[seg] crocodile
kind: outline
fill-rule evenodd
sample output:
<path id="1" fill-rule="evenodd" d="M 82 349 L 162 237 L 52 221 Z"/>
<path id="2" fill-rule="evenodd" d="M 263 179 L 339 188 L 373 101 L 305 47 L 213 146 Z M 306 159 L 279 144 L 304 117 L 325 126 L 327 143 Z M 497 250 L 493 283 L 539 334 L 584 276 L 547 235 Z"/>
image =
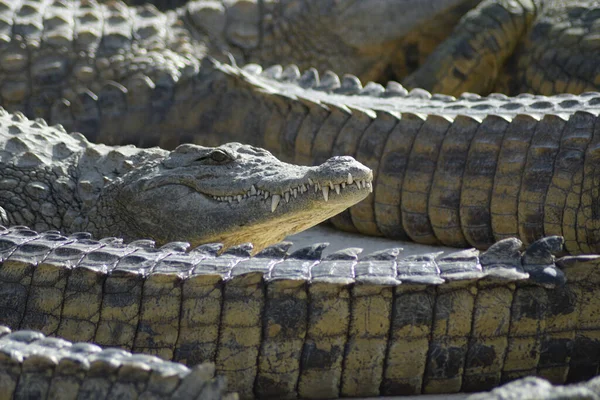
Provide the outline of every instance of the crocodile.
<path id="1" fill-rule="evenodd" d="M 383 81 L 400 78 L 405 85 L 456 96 L 464 92 L 488 93 L 498 91 L 508 94 L 531 92 L 542 94 L 577 93 L 597 89 L 600 82 L 597 30 L 598 4 L 593 0 L 411 0 L 396 1 L 364 0 L 351 2 L 304 0 L 263 1 L 249 0 L 193 1 L 169 0 L 127 0 L 131 4 L 152 3 L 165 10 L 179 6 L 192 17 L 194 31 L 200 31 L 204 41 L 217 49 L 231 52 L 241 63 L 254 62 L 262 65 L 296 63 L 303 69 L 314 67 L 321 71 L 330 70 L 355 74 L 364 80 Z"/>
<path id="2" fill-rule="evenodd" d="M 257 2 L 236 2 L 225 14 L 219 2 L 193 2 L 179 10 L 163 14 L 150 7 L 130 9 L 116 2 L 102 7 L 92 2 L 1 2 L 3 41 L 0 57 L 2 103 L 10 110 L 23 110 L 29 117 L 42 117 L 105 143 L 161 144 L 170 149 L 183 142 L 221 144 L 225 139 L 264 144 L 280 157 L 308 162 L 338 154 L 353 154 L 377 171 L 375 193 L 358 207 L 338 219 L 336 225 L 367 233 L 409 238 L 426 243 L 486 246 L 503 237 L 518 235 L 527 243 L 552 232 L 565 235 L 568 252 L 596 252 L 595 127 L 599 94 L 591 92 L 576 96 L 479 96 L 468 93 L 458 99 L 417 89 L 409 91 L 396 82 L 362 84 L 358 78 L 309 69 L 301 76 L 298 66 L 263 68 L 251 63 L 242 69 L 213 59 L 211 28 L 227 31 L 228 46 L 215 46 L 245 62 L 284 62 L 290 47 L 273 41 L 262 50 L 278 59 L 267 61 L 243 46 L 285 26 L 249 28 L 242 7 L 257 11 Z M 258 328 L 226 320 L 236 311 L 226 308 L 231 275 L 220 273 L 211 289 L 219 299 L 218 317 L 205 326 L 218 333 L 208 343 L 219 348 L 213 351 L 218 370 L 235 381 L 243 396 L 289 393 L 313 397 L 324 396 L 476 390 L 492 387 L 505 380 L 536 373 L 556 381 L 586 379 L 598 372 L 596 326 L 586 318 L 599 308 L 594 304 L 594 257 L 560 259 L 561 271 L 586 265 L 587 276 L 554 290 L 539 276 L 491 286 L 465 278 L 437 284 L 416 282 L 418 289 L 430 293 L 427 335 L 397 338 L 396 327 L 414 330 L 420 301 L 396 323 L 397 313 L 406 303 L 404 287 L 397 284 L 412 281 L 392 271 L 393 285 L 372 287 L 359 276 L 343 284 L 348 312 L 343 333 L 309 331 L 320 308 L 304 277 L 289 280 L 257 274 L 266 314 L 277 321 Z M 77 320 L 105 320 L 126 310 L 103 309 L 123 302 L 131 287 L 112 294 L 118 284 L 104 274 L 95 289 L 115 295 L 100 303 L 98 314 Z M 482 336 L 475 335 L 481 308 L 487 313 L 506 292 L 511 299 L 501 303 L 510 322 Z M 252 343 L 251 385 L 242 382 L 244 363 L 219 364 L 218 356 L 231 361 L 249 346 L 235 342 L 253 328 L 260 344 Z M 277 309 L 277 300 L 294 304 L 296 293 L 306 306 L 305 330 L 293 328 L 281 333 L 288 310 Z M 343 52 L 342 65 L 367 80 L 386 69 L 381 62 L 365 73 L 360 67 L 373 64 L 353 51 Z M 455 295 L 473 305 L 467 323 L 450 326 L 447 317 L 464 316 L 464 302 L 458 312 L 445 299 Z M 573 86 L 559 79 L 549 90 L 582 92 L 597 87 L 575 77 Z M 379 260 L 401 265 L 388 254 L 352 261 L 353 268 L 367 262 L 368 278 L 382 278 L 371 269 Z M 563 33 L 569 50 L 588 30 L 568 29 L 568 22 L 552 33 Z M 335 366 L 310 373 L 311 367 L 322 365 L 323 348 L 315 347 L 321 337 L 333 351 L 323 356 Z M 127 323 L 112 325 L 112 320 L 85 340 L 95 340 L 108 330 L 119 336 Z M 314 380 L 333 376 L 334 388 L 310 395 Z M 594 5 L 582 1 L 591 11 L 569 9 L 575 20 L 590 24 Z M 370 306 L 378 301 L 387 315 L 380 327 L 363 324 L 382 311 Z M 107 342 L 133 350 L 145 324 L 138 324 L 128 343 Z M 547 84 L 534 69 L 522 76 L 540 83 L 538 90 L 546 94 Z M 140 321 L 143 303 L 138 298 L 126 321 Z M 144 297 L 149 276 L 145 267 L 136 284 L 145 287 L 132 295 Z M 562 303 L 554 297 L 564 289 L 573 303 L 556 312 Z M 594 52 L 574 65 L 587 75 Z M 320 44 L 328 50 L 341 43 L 334 34 Z M 501 366 L 485 362 L 502 347 Z M 408 88 L 422 85 L 415 74 L 404 81 Z M 281 343 L 291 344 L 291 352 L 273 354 Z M 138 349 L 156 349 L 155 335 Z M 57 306 L 62 321 L 67 300 L 64 296 Z M 542 272 L 561 277 L 560 269 L 541 268 Z M 283 11 L 302 16 L 305 9 L 291 7 Z M 421 350 L 420 364 L 406 362 Z M 300 67 L 323 66 L 310 58 Z M 131 272 L 124 264 L 113 279 Z M 263 2 L 258 9 L 268 11 L 275 3 Z M 429 345 L 424 350 L 410 347 L 420 341 Z M 166 247 L 165 251 L 180 252 L 182 245 Z M 500 290 L 487 297 L 483 294 L 494 287 Z M 403 376 L 405 365 L 416 375 Z M 201 32 L 189 28 L 206 22 Z M 82 234 L 67 240 L 90 240 Z M 446 262 L 429 256 L 438 267 Z M 470 16 L 484 15 L 482 6 Z M 428 69 L 424 77 L 440 76 Z M 522 87 L 507 80 L 506 87 Z M 371 357 L 364 348 L 377 349 Z M 224 355 L 230 342 L 235 349 Z M 296 262 L 297 255 L 281 262 Z M 351 26 L 362 38 L 370 38 Z M 207 293 L 199 301 L 212 300 Z M 333 346 L 338 338 L 345 346 Z M 324 260 L 311 260 L 311 267 Z M 349 66 L 357 59 L 359 68 Z"/>
<path id="3" fill-rule="evenodd" d="M 77 398 L 119 398 L 123 400 L 136 399 L 217 399 L 232 400 L 237 398 L 231 394 L 223 396 L 223 379 L 218 376 L 213 380 L 214 364 L 203 364 L 191 370 L 182 364 L 163 361 L 155 357 L 129 353 L 123 350 L 107 349 L 103 350 L 87 343 L 71 343 L 63 339 L 45 337 L 42 333 L 33 331 L 10 332 L 9 328 L 0 325 L 0 376 L 2 380 L 5 398 L 43 398 L 54 399 Z M 527 377 L 504 385 L 491 391 L 469 396 L 466 400 L 488 400 L 514 398 L 525 400 L 552 400 L 559 399 L 584 400 L 597 399 L 600 395 L 600 378 L 595 378 L 587 382 L 563 386 L 554 386 L 546 380 L 535 377 Z"/>
<path id="4" fill-rule="evenodd" d="M 230 143 L 214 148 L 187 144 L 170 151 L 159 148 L 142 149 L 131 146 L 114 147 L 92 144 L 80 134 L 68 134 L 60 127 L 50 127 L 41 119 L 33 121 L 18 113 L 12 114 L 0 108 L 0 220 L 9 225 L 28 224 L 39 230 L 58 230 L 69 233 L 85 230 L 99 237 L 117 236 L 126 240 L 153 239 L 159 244 L 179 240 L 189 241 L 193 245 L 220 241 L 229 246 L 252 241 L 257 250 L 281 240 L 289 234 L 301 231 L 322 221 L 365 198 L 371 189 L 372 171 L 350 157 L 334 157 L 317 167 L 298 166 L 281 162 L 265 150 L 247 145 Z"/>
<path id="5" fill-rule="evenodd" d="M 79 131 L 92 141 L 110 144 L 132 144 L 172 149 L 183 142 L 214 146 L 233 140 L 266 148 L 282 160 L 299 164 L 319 164 L 332 156 L 351 155 L 374 171 L 373 194 L 332 220 L 341 229 L 431 244 L 483 248 L 505 237 L 518 236 L 526 243 L 547 235 L 564 235 L 568 252 L 599 253 L 597 235 L 596 132 L 600 95 L 594 91 L 576 95 L 538 96 L 523 94 L 516 97 L 494 94 L 484 97 L 468 93 L 457 98 L 416 89 L 409 91 L 397 82 L 362 84 L 355 75 L 339 76 L 332 72 L 319 73 L 313 67 L 301 75 L 298 66 L 264 68 L 251 63 L 242 68 L 213 58 L 207 38 L 191 35 L 193 27 L 222 12 L 214 3 L 191 2 L 183 8 L 162 13 L 152 7 L 128 8 L 119 2 L 104 4 L 56 1 L 21 5 L 19 1 L 5 5 L 7 40 L 0 55 L 2 104 L 9 110 L 24 110 L 26 115 L 65 125 L 67 131 Z M 589 24 L 594 7 L 585 19 Z"/>
<path id="6" fill-rule="evenodd" d="M 227 141 L 241 141 L 268 149 L 285 161 L 306 165 L 322 163 L 331 156 L 350 155 L 374 171 L 373 194 L 332 221 L 342 229 L 429 244 L 483 248 L 502 238 L 517 236 L 527 243 L 546 235 L 563 235 L 567 242 L 567 251 L 574 253 L 598 253 L 596 198 L 597 194 L 595 158 L 600 94 L 593 92 L 580 95 L 544 96 L 523 95 L 518 97 L 465 95 L 457 99 L 415 91 L 408 93 L 392 83 L 386 89 L 374 85 L 361 87 L 353 78 L 343 79 L 338 89 L 359 95 L 351 95 L 320 87 L 338 81 L 337 76 L 328 73 L 321 79 L 314 69 L 300 76 L 296 68 L 261 70 L 254 65 L 241 68 L 206 58 L 197 76 L 179 81 L 174 87 L 172 107 L 161 111 L 160 105 L 144 107 L 133 106 L 128 99 L 156 104 L 154 96 L 129 96 L 126 89 L 112 84 L 105 88 L 109 99 L 85 97 L 80 104 L 56 113 L 52 119 L 95 140 L 106 143 L 137 143 L 142 146 L 159 145 L 167 149 L 179 143 L 201 143 L 212 146 Z M 152 127 L 139 121 L 150 121 L 163 111 L 162 120 Z M 173 129 L 177 134 L 163 135 L 166 129 Z"/>
<path id="7" fill-rule="evenodd" d="M 29 330 L 12 332 L 7 326 L 0 326 L 0 380 L 3 390 L 3 399 L 42 398 L 53 399 L 82 398 L 109 399 L 117 397 L 122 400 L 145 399 L 172 399 L 233 400 L 238 398 L 233 394 L 224 395 L 225 381 L 221 376 L 214 377 L 214 364 L 207 363 L 196 366 L 191 369 L 179 363 L 164 361 L 156 357 L 131 353 L 118 349 L 105 349 L 86 343 L 73 343 L 59 338 L 47 337 L 40 332 Z M 590 400 L 600 397 L 600 378 L 595 378 L 587 382 L 564 386 L 553 386 L 546 380 L 535 377 L 528 377 L 504 385 L 489 392 L 469 396 L 466 400 L 482 400 L 516 398 L 523 400 L 551 400 L 559 398 Z"/>
<path id="8" fill-rule="evenodd" d="M 581 400 L 595 400 L 600 398 L 600 378 L 595 378 L 587 382 L 573 385 L 557 386 L 552 384 L 546 380 L 533 377 L 528 377 L 504 385 L 489 392 L 472 395 L 467 397 L 466 400 L 503 400 L 508 399 L 531 400 L 556 400 L 560 399 Z"/>
<path id="9" fill-rule="evenodd" d="M 222 252 L 219 244 L 205 244 L 186 253 L 179 242 L 157 248 L 146 242 L 123 243 L 113 238 L 94 240 L 85 232 L 63 237 L 55 232 L 38 233 L 25 227 L 0 228 L 0 323 L 15 329 L 30 329 L 72 340 L 148 354 L 189 365 L 212 361 L 217 374 L 227 379 L 228 389 L 244 398 L 326 398 L 485 390 L 527 375 L 537 375 L 558 383 L 586 380 L 596 376 L 600 363 L 599 255 L 553 257 L 562 250 L 562 237 L 541 238 L 522 251 L 518 239 L 504 239 L 482 253 L 474 249 L 447 254 L 429 253 L 403 257 L 397 248 L 360 256 L 360 248 L 343 249 L 323 257 L 324 243 L 289 252 L 290 243 L 283 242 L 266 248 L 253 257 L 251 244 L 236 245 Z"/>
<path id="10" fill-rule="evenodd" d="M 63 339 L 48 337 L 39 332 L 22 330 L 13 332 L 6 326 L 0 326 L 0 383 L 3 399 L 124 399 L 171 399 L 175 400 L 194 399 L 235 400 L 238 396 L 227 394 L 225 380 L 221 377 L 214 377 L 215 366 L 208 363 L 189 368 L 179 363 L 168 362 L 156 357 L 139 354 L 132 354 L 120 349 L 102 349 L 98 346 L 86 343 L 72 343 Z"/>

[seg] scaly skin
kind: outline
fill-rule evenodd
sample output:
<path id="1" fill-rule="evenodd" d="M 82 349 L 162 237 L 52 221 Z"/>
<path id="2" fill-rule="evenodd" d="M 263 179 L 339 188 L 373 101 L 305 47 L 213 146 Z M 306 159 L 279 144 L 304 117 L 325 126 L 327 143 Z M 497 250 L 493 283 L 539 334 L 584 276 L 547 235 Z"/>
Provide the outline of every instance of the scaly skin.
<path id="1" fill-rule="evenodd" d="M 595 0 L 566 1 L 562 0 L 485 0 L 466 15 L 457 25 L 452 35 L 437 47 L 414 73 L 404 79 L 403 83 L 409 87 L 419 87 L 436 92 L 457 95 L 464 92 L 472 92 L 484 94 L 494 91 L 515 95 L 522 93 L 533 93 L 547 95 L 566 93 L 582 93 L 586 91 L 597 91 L 600 84 L 598 21 L 600 8 Z"/>
<path id="2" fill-rule="evenodd" d="M 498 95 L 483 99 L 470 95 L 458 100 L 417 90 L 406 96 L 406 90 L 392 81 L 385 90 L 378 84 L 361 85 L 352 75 L 341 80 L 332 72 L 319 77 L 310 69 L 301 78 L 295 66 L 282 71 L 276 66 L 258 75 L 260 68 L 250 64 L 245 71 L 205 57 L 212 50 L 190 35 L 189 24 L 199 24 L 206 7 L 191 2 L 180 14 L 185 23 L 181 25 L 175 12 L 162 14 L 150 8 L 128 9 L 118 5 L 105 8 L 88 4 L 87 8 L 28 7 L 30 20 L 60 13 L 61 18 L 50 18 L 45 31 L 14 29 L 26 35 L 28 46 L 19 47 L 17 37 L 6 46 L 0 62 L 6 72 L 2 87 L 3 103 L 11 109 L 26 109 L 29 116 L 40 116 L 86 135 L 89 139 L 112 144 L 125 143 L 171 148 L 186 142 L 215 145 L 232 140 L 264 146 L 278 156 L 301 164 L 320 163 L 334 155 L 353 155 L 375 171 L 374 194 L 335 221 L 338 227 L 368 234 L 411 239 L 421 242 L 485 248 L 498 239 L 516 235 L 527 243 L 545 235 L 564 235 L 570 253 L 599 252 L 595 158 L 596 124 L 599 96 L 592 92 L 579 97 L 507 98 Z M 102 36 L 91 28 L 97 21 L 92 14 L 105 21 Z M 71 42 L 79 52 L 60 46 Z M 74 18 L 79 22 L 66 29 Z"/>
<path id="3" fill-rule="evenodd" d="M 186 253 L 181 243 L 172 243 L 157 249 L 142 241 L 125 245 L 113 239 L 94 241 L 84 234 L 64 237 L 51 232 L 39 234 L 22 227 L 0 231 L 0 322 L 16 329 L 29 328 L 75 341 L 85 341 L 151 354 L 190 365 L 210 361 L 216 364 L 217 374 L 227 377 L 229 388 L 243 397 L 318 398 L 468 391 L 488 389 L 508 380 L 534 374 L 560 382 L 589 379 L 598 372 L 600 346 L 598 256 L 570 256 L 555 260 L 551 254 L 561 250 L 563 239 L 556 237 L 542 239 L 520 254 L 520 243 L 513 238 L 500 242 L 481 255 L 473 249 L 443 256 L 436 252 L 403 259 L 396 248 L 358 258 L 359 249 L 346 249 L 322 258 L 323 243 L 288 253 L 289 242 L 270 247 L 252 258 L 250 245 L 234 247 L 217 257 L 221 245 L 206 245 Z"/>
<path id="4" fill-rule="evenodd" d="M 181 364 L 164 361 L 156 357 L 131 353 L 118 349 L 103 349 L 94 345 L 83 343 L 72 343 L 62 339 L 45 337 L 42 333 L 31 331 L 22 331 L 12 332 L 6 326 L 0 326 L 0 385 L 3 399 L 72 399 L 83 398 L 106 399 L 195 399 L 236 400 L 236 395 L 226 395 L 226 384 L 224 379 L 220 377 L 214 378 L 214 366 L 208 363 L 196 366 L 191 369 Z"/>
<path id="5" fill-rule="evenodd" d="M 592 0 L 563 1 L 559 0 L 434 0 L 404 1 L 366 0 L 354 2 L 335 2 L 327 0 L 245 1 L 188 2 L 193 27 L 209 37 L 202 39 L 217 49 L 232 52 L 240 64 L 255 62 L 263 65 L 295 63 L 302 69 L 314 67 L 321 71 L 330 70 L 355 74 L 363 80 L 386 81 L 390 79 L 403 80 L 404 85 L 457 96 L 464 92 L 485 94 L 495 91 L 515 95 L 525 92 L 542 94 L 577 93 L 598 89 L 600 79 L 597 31 L 598 5 Z M 175 2 L 168 4 L 159 0 L 155 3 L 160 7 L 174 8 Z"/>
<path id="6" fill-rule="evenodd" d="M 339 73 L 351 73 L 366 81 L 404 80 L 406 86 L 454 95 L 467 91 L 485 94 L 496 91 L 514 95 L 524 92 L 544 94 L 577 93 L 599 89 L 597 23 L 598 5 L 592 0 L 561 1 L 557 0 L 368 0 L 349 2 L 318 0 L 257 1 L 253 0 L 219 1 L 191 1 L 180 8 L 162 13 L 151 7 L 127 8 L 123 3 L 111 1 L 101 7 L 94 1 L 47 0 L 36 2 L 2 0 L 0 13 L 5 23 L 0 29 L 5 36 L 2 48 L 23 57 L 0 62 L 7 76 L 1 80 L 17 82 L 3 91 L 3 97 L 29 96 L 18 81 L 32 81 L 29 86 L 34 88 L 50 83 L 55 85 L 61 80 L 89 87 L 93 81 L 124 78 L 128 73 L 120 58 L 110 59 L 113 55 L 138 54 L 138 70 L 153 75 L 172 75 L 175 80 L 186 67 L 186 62 L 172 63 L 173 57 L 201 59 L 206 54 L 222 57 L 224 52 L 232 53 L 241 65 L 252 62 L 263 65 L 295 63 L 302 69 L 332 70 Z M 22 71 L 45 59 L 46 67 L 34 69 L 31 77 Z M 114 78 L 107 67 L 112 64 L 117 70 Z M 46 93 L 52 98 L 69 96 Z M 48 73 L 56 75 L 47 81 Z M 34 79 L 41 74 L 41 82 Z"/>
<path id="7" fill-rule="evenodd" d="M 517 236 L 527 243 L 546 235 L 565 236 L 567 250 L 572 253 L 594 253 L 600 251 L 597 229 L 598 218 L 593 205 L 598 197 L 596 179 L 597 114 L 600 107 L 600 94 L 592 93 L 576 96 L 522 96 L 514 98 L 498 95 L 482 98 L 476 95 L 466 95 L 458 99 L 416 91 L 409 92 L 392 83 L 386 88 L 373 84 L 364 87 L 352 77 L 345 77 L 340 83 L 336 75 L 327 74 L 321 78 L 313 69 L 300 76 L 293 67 L 283 71 L 276 68 L 262 71 L 253 64 L 242 69 L 206 59 L 197 78 L 180 81 L 174 88 L 175 103 L 154 130 L 132 124 L 124 93 L 115 104 L 110 122 L 124 127 L 118 136 L 101 129 L 87 133 L 100 141 L 111 143 L 141 140 L 143 145 L 158 144 L 168 148 L 181 141 L 213 145 L 230 140 L 242 140 L 268 149 L 285 160 L 300 164 L 319 164 L 334 155 L 350 154 L 374 171 L 374 194 L 333 221 L 338 227 L 367 234 L 414 240 L 421 243 L 483 248 L 502 238 Z M 140 113 L 145 121 L 158 111 L 150 106 Z M 160 135 L 161 130 L 176 126 L 178 135 Z M 104 120 L 99 117 L 88 126 L 101 126 Z M 209 94 L 219 102 L 204 101 Z"/>
<path id="8" fill-rule="evenodd" d="M 224 395 L 224 380 L 220 377 L 213 379 L 214 365 L 205 363 L 190 369 L 181 364 L 164 361 L 156 357 L 138 354 L 131 354 L 125 351 L 113 349 L 104 350 L 94 345 L 83 343 L 71 343 L 63 339 L 49 338 L 38 332 L 29 330 L 12 332 L 6 326 L 0 326 L 0 380 L 3 391 L 3 398 L 37 398 L 60 399 L 83 397 L 101 399 L 119 398 L 125 400 L 141 398 L 146 399 L 224 399 L 233 400 L 237 398 L 235 394 Z M 469 396 L 467 400 L 479 400 L 517 398 L 524 400 L 550 400 L 561 398 L 588 400 L 600 396 L 600 377 L 583 383 L 563 386 L 554 386 L 544 379 L 528 377 L 504 385 L 489 392 Z"/>
<path id="9" fill-rule="evenodd" d="M 192 145 L 181 145 L 171 152 L 159 148 L 141 149 L 132 146 L 114 147 L 92 144 L 79 134 L 70 135 L 58 127 L 48 127 L 43 120 L 29 121 L 21 114 L 12 114 L 0 109 L 0 221 L 6 224 L 30 224 L 40 230 L 54 229 L 69 233 L 85 230 L 97 236 L 116 236 L 131 240 L 151 238 L 159 244 L 183 239 L 194 245 L 219 241 L 229 246 L 252 241 L 258 249 L 279 241 L 289 234 L 301 231 L 326 219 L 365 198 L 371 189 L 372 172 L 350 157 L 335 157 L 317 167 L 306 167 L 282 163 L 265 150 L 233 142 L 213 149 Z"/>
<path id="10" fill-rule="evenodd" d="M 533 377 L 529 377 L 512 382 L 495 389 L 488 393 L 482 393 L 469 396 L 466 400 L 501 400 L 508 399 L 531 400 L 554 400 L 559 399 L 582 400 L 600 399 L 600 377 L 578 384 L 561 386 L 552 384 L 546 380 Z"/>

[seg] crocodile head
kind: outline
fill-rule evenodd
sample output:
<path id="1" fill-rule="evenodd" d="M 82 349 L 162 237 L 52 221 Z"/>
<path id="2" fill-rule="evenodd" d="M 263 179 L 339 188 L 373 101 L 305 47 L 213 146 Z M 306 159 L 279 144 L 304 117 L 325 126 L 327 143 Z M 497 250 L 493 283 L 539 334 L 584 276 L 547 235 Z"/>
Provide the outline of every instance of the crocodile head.
<path id="1" fill-rule="evenodd" d="M 180 146 L 160 161 L 144 165 L 122 178 L 112 194 L 113 206 L 131 237 L 150 237 L 159 243 L 183 239 L 194 245 L 211 242 L 221 242 L 228 246 L 249 242 L 253 243 L 256 251 L 281 240 L 286 236 L 306 229 L 340 212 L 365 198 L 372 189 L 372 171 L 350 157 L 334 157 L 319 166 L 309 167 L 284 163 L 263 149 L 237 143 L 230 143 L 214 148 L 188 144 Z"/>

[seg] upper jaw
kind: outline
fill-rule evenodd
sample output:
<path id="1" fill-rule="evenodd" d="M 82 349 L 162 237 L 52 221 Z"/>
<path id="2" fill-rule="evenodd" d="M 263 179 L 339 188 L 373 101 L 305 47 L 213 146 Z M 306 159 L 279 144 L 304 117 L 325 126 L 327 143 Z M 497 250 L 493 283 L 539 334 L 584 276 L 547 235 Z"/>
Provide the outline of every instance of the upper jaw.
<path id="1" fill-rule="evenodd" d="M 320 192 L 324 201 L 328 202 L 330 198 L 334 194 L 340 196 L 345 194 L 344 192 L 348 186 L 354 186 L 355 190 L 362 191 L 369 193 L 373 192 L 372 179 L 372 173 L 364 173 L 355 178 L 349 171 L 345 179 L 335 178 L 318 180 L 308 177 L 305 180 L 297 182 L 280 189 L 268 190 L 258 185 L 253 185 L 242 194 L 237 194 L 225 196 L 207 195 L 217 202 L 241 203 L 245 200 L 256 197 L 270 203 L 271 212 L 275 212 L 280 203 L 284 200 L 286 204 L 302 196 L 306 193 L 315 193 Z"/>
<path id="2" fill-rule="evenodd" d="M 356 190 L 366 192 L 365 196 L 373 190 L 373 174 L 371 170 L 350 157 L 334 157 L 319 166 L 309 167 L 294 166 L 285 173 L 279 175 L 271 175 L 262 179 L 250 180 L 246 182 L 247 186 L 238 192 L 204 194 L 216 201 L 234 203 L 240 203 L 246 199 L 256 197 L 270 203 L 271 213 L 276 210 L 282 200 L 286 203 L 307 193 L 315 193 L 320 192 L 323 200 L 327 203 L 332 195 L 342 196 L 347 186 L 354 186 Z M 290 165 L 282 162 L 282 170 Z"/>

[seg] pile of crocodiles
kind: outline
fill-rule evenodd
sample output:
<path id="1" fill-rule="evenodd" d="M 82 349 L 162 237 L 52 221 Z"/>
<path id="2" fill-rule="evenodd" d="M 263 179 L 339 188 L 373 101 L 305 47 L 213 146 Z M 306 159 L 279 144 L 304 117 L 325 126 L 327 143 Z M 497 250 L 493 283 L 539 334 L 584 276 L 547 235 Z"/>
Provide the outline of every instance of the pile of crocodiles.
<path id="1" fill-rule="evenodd" d="M 600 398 L 600 305 L 600 190 L 600 49 L 600 6 L 596 1 L 488 0 L 379 1 L 290 0 L 164 1 L 136 7 L 110 0 L 0 0 L 0 125 L 0 324 L 0 398 L 235 398 L 311 398 L 495 390 L 480 397 Z M 331 222 L 340 229 L 425 243 L 484 249 L 404 257 L 397 248 L 362 256 L 359 249 L 345 249 L 323 257 L 324 243 L 292 251 L 282 238 L 335 215 Z M 590 381 L 557 387 L 537 377 L 508 382 L 534 374 L 556 384 Z"/>

